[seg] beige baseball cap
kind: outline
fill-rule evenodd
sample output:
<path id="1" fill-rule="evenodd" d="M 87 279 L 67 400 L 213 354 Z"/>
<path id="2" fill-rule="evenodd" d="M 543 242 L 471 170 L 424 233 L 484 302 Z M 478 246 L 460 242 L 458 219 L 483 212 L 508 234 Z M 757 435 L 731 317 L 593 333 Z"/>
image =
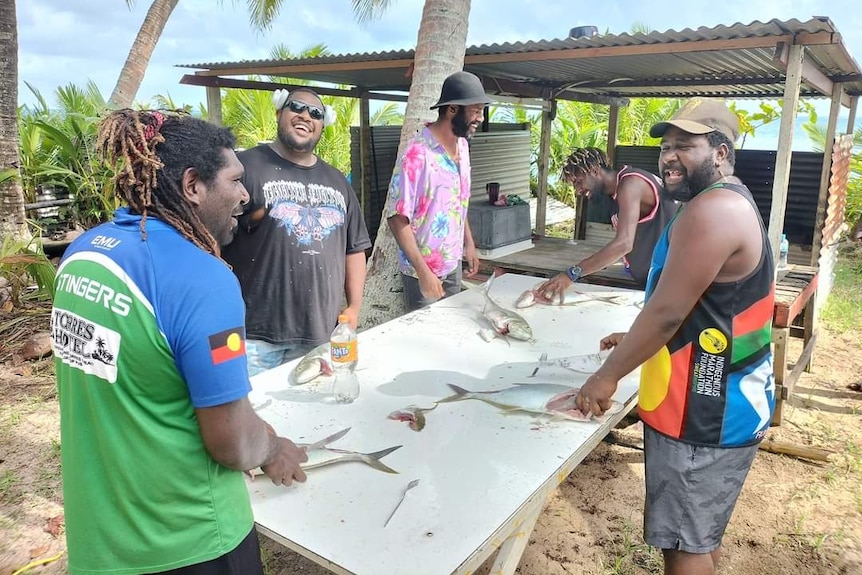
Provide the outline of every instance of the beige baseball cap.
<path id="1" fill-rule="evenodd" d="M 650 130 L 650 136 L 655 138 L 662 137 L 670 126 L 674 126 L 686 132 L 693 134 L 706 134 L 717 130 L 722 133 L 735 143 L 739 135 L 739 117 L 726 106 L 723 100 L 709 99 L 692 99 L 682 106 L 670 120 L 653 125 Z"/>

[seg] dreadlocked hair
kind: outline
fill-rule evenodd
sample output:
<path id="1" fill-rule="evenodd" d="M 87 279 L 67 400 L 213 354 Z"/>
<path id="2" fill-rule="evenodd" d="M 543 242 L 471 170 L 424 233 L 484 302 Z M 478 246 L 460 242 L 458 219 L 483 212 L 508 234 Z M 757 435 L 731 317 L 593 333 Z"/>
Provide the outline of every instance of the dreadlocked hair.
<path id="1" fill-rule="evenodd" d="M 230 130 L 190 116 L 180 111 L 142 110 L 121 109 L 111 113 L 102 120 L 99 127 L 96 146 L 104 159 L 118 168 L 114 179 L 116 192 L 129 206 L 130 212 L 142 215 L 140 226 L 142 237 L 146 241 L 146 218 L 151 215 L 174 227 L 186 238 L 205 251 L 216 255 L 220 253 L 218 243 L 202 222 L 190 203 L 186 200 L 182 188 L 183 177 L 187 169 L 195 169 L 204 184 L 210 184 L 226 163 L 222 151 L 234 149 L 235 139 Z"/>
<path id="2" fill-rule="evenodd" d="M 609 161 L 604 151 L 594 147 L 587 147 L 585 148 L 577 148 L 569 155 L 564 164 L 562 171 L 562 179 L 567 182 L 582 173 L 587 173 L 596 168 L 607 169 L 611 168 Z"/>

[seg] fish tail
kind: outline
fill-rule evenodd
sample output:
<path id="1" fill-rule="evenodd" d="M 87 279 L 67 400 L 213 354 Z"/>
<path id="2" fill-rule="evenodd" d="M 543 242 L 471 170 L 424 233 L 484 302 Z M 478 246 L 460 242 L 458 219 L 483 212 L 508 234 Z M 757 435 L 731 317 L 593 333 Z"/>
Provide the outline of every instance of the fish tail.
<path id="1" fill-rule="evenodd" d="M 457 401 L 469 398 L 473 392 L 470 391 L 453 384 L 447 384 L 455 393 L 452 395 L 437 401 L 437 404 Z"/>
<path id="2" fill-rule="evenodd" d="M 321 449 L 341 438 L 349 432 L 351 428 L 349 427 L 337 432 L 329 436 L 314 443 L 305 446 L 307 451 L 315 449 Z"/>
<path id="3" fill-rule="evenodd" d="M 396 446 L 372 453 L 362 454 L 360 456 L 361 461 L 373 468 L 383 472 L 394 474 L 398 474 L 398 471 L 394 470 L 383 463 L 379 460 L 401 447 L 401 445 Z"/>

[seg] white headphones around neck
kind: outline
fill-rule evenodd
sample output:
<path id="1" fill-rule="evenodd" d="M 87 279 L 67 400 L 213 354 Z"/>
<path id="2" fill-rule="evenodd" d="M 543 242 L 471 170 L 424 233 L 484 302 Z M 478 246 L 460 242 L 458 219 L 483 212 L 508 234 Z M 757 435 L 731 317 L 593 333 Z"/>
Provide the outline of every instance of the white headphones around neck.
<path id="1" fill-rule="evenodd" d="M 276 89 L 272 95 L 272 102 L 276 109 L 278 111 L 282 110 L 287 103 L 290 92 L 285 89 Z M 324 111 L 323 126 L 327 127 L 335 123 L 337 117 L 336 113 L 332 107 L 324 104 Z"/>

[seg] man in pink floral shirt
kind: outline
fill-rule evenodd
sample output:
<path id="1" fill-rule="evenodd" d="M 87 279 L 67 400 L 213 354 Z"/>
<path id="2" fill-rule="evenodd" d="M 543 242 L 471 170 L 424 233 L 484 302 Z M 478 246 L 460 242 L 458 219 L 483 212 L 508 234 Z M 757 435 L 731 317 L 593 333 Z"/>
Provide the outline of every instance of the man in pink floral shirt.
<path id="1" fill-rule="evenodd" d="M 456 72 L 444 81 L 440 99 L 431 109 L 438 109 L 438 119 L 424 128 L 407 147 L 394 170 L 389 189 L 385 214 L 390 228 L 399 246 L 399 263 L 408 309 L 419 309 L 441 298 L 459 293 L 461 286 L 462 256 L 468 261 L 468 278 L 478 271 L 479 261 L 467 219 L 471 182 L 468 140 L 483 122 L 485 105 L 490 102 L 478 77 L 467 72 Z"/>

